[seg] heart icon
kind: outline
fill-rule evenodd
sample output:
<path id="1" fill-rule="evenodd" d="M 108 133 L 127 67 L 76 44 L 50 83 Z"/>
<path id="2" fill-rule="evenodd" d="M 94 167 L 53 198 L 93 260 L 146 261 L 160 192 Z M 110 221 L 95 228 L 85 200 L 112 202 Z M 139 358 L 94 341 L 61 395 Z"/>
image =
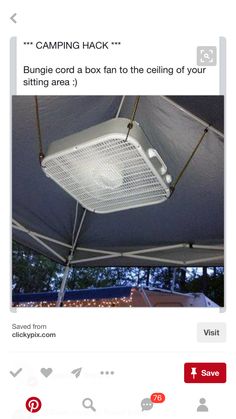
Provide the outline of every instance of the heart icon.
<path id="1" fill-rule="evenodd" d="M 51 374 L 53 372 L 52 368 L 42 368 L 40 371 L 44 377 L 48 378 Z"/>

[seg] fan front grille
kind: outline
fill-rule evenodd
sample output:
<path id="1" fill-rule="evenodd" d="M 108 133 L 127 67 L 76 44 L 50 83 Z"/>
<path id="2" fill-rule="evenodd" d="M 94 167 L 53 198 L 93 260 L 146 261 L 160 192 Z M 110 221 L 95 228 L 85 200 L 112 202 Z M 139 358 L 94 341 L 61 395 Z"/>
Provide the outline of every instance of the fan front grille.
<path id="1" fill-rule="evenodd" d="M 74 148 L 74 149 L 57 156 L 52 156 L 45 161 L 45 168 L 46 174 L 77 200 L 84 207 L 92 211 L 103 213 L 113 212 L 125 209 L 148 205 L 160 202 L 168 198 L 168 187 L 164 188 L 160 182 L 157 173 L 145 159 L 140 148 L 129 142 L 124 139 L 110 137 L 96 141 L 91 141 L 86 144 Z"/>

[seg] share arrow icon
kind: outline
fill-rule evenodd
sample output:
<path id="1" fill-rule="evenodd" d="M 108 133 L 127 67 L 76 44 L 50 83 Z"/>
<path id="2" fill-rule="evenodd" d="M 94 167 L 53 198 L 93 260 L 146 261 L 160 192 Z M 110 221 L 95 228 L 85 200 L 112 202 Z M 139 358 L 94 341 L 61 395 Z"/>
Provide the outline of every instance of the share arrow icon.
<path id="1" fill-rule="evenodd" d="M 78 368 L 71 371 L 71 373 L 75 375 L 76 379 L 77 378 L 80 376 L 82 369 L 83 368 Z"/>

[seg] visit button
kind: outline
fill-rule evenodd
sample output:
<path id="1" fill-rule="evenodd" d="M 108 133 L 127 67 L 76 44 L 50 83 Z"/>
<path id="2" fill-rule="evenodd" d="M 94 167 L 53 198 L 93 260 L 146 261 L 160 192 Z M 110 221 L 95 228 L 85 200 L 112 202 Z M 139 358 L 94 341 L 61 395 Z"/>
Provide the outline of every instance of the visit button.
<path id="1" fill-rule="evenodd" d="M 185 383 L 226 383 L 226 363 L 184 363 L 184 379 Z"/>

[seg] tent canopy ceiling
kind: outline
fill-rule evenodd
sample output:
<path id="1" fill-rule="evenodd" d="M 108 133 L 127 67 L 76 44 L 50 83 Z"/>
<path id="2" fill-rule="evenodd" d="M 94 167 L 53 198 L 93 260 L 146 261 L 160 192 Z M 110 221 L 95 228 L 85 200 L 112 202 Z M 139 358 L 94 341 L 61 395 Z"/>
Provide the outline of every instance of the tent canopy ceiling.
<path id="1" fill-rule="evenodd" d="M 150 259 L 145 261 L 139 253 L 136 258 L 121 254 L 147 248 L 175 245 L 182 243 L 209 246 L 223 245 L 224 225 L 223 217 L 224 203 L 223 199 L 224 171 L 223 138 L 216 130 L 209 130 L 207 136 L 199 148 L 172 196 L 162 204 L 133 209 L 104 215 L 87 212 L 77 244 L 79 248 L 102 250 L 115 253 L 112 258 L 110 253 L 93 253 L 89 250 L 76 250 L 74 260 L 85 265 L 153 265 L 164 264 L 162 260 L 171 260 L 170 250 L 165 250 L 149 255 Z M 76 208 L 76 201 L 71 197 L 43 173 L 38 160 L 38 142 L 34 96 L 14 96 L 13 101 L 13 119 L 12 123 L 13 135 L 13 218 L 25 228 L 38 234 L 37 241 L 19 227 L 13 229 L 13 239 L 60 262 L 66 263 L 72 239 Z M 160 96 L 142 96 L 139 105 L 135 119 L 143 128 L 153 147 L 158 150 L 174 180 L 192 152 L 204 130 L 204 125 L 175 105 L 172 101 L 179 105 L 219 130 L 223 131 L 223 96 L 174 97 L 164 98 Z M 45 152 L 51 142 L 95 125 L 115 117 L 121 98 L 117 96 L 38 96 L 41 129 L 44 148 Z M 202 264 L 222 264 L 222 251 L 188 248 L 192 253 L 186 256 L 186 247 L 181 246 L 178 251 L 177 259 L 184 264 L 190 261 L 206 259 Z M 120 117 L 130 117 L 135 98 L 129 96 L 124 99 Z M 77 229 L 84 209 L 78 204 Z M 46 240 L 38 235 L 46 236 L 63 243 L 56 243 Z M 108 256 L 96 261 L 95 256 Z M 52 248 L 55 252 L 51 252 L 44 243 Z M 151 260 L 152 256 L 161 260 Z"/>

